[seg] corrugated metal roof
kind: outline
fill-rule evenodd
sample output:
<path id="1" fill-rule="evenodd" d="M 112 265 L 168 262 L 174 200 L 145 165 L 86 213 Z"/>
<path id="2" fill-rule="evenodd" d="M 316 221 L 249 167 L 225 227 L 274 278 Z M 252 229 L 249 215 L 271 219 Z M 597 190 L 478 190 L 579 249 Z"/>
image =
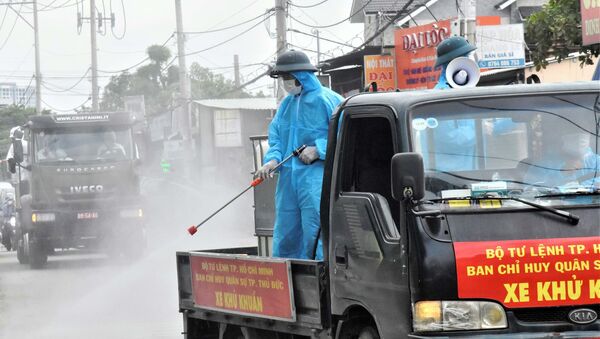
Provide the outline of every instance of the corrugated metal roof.
<path id="1" fill-rule="evenodd" d="M 361 7 L 365 6 L 365 8 L 350 19 L 350 23 L 357 23 L 364 22 L 364 13 L 391 12 L 397 12 L 403 8 L 408 1 L 406 0 L 372 0 L 367 4 L 368 0 L 353 0 L 352 8 L 350 13 L 352 14 L 359 10 Z M 414 2 L 411 7 L 415 6 Z"/>
<path id="2" fill-rule="evenodd" d="M 224 99 L 216 99 L 194 100 L 195 103 L 203 106 L 208 107 L 223 109 L 230 109 L 253 110 L 277 110 L 277 102 L 276 98 L 272 97 L 268 97 L 266 98 L 246 98 Z"/>

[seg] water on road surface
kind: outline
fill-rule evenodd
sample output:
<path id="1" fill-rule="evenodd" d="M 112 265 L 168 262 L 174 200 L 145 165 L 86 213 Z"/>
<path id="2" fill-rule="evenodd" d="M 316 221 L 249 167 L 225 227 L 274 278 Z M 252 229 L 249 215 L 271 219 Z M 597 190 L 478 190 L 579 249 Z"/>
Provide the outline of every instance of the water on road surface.
<path id="1" fill-rule="evenodd" d="M 181 250 L 202 249 L 225 247 L 255 246 L 250 193 L 201 228 L 193 238 L 185 232 L 188 226 L 202 219 L 237 191 L 237 185 L 219 186 L 213 183 L 209 189 L 201 189 L 185 185 L 168 185 L 178 194 L 165 193 L 165 182 L 158 182 L 162 194 L 150 193 L 147 197 L 146 217 L 148 221 L 148 248 L 144 257 L 132 263 L 122 260 L 116 261 L 103 254 L 72 251 L 59 252 L 49 258 L 48 266 L 40 270 L 32 270 L 26 265 L 18 264 L 15 252 L 0 251 L 0 338 L 70 339 L 81 338 L 93 339 L 98 338 L 182 338 L 182 321 L 178 309 L 175 251 Z"/>

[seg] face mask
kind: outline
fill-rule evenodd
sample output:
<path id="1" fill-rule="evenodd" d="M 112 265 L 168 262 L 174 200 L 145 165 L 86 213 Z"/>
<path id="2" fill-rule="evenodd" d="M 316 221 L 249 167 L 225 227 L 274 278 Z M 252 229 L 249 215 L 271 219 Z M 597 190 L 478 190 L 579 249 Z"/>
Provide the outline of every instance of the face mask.
<path id="1" fill-rule="evenodd" d="M 289 80 L 283 80 L 283 87 L 286 92 L 292 95 L 296 95 L 300 93 L 302 89 L 302 86 L 298 86 L 296 85 L 296 81 L 295 79 L 291 79 Z"/>

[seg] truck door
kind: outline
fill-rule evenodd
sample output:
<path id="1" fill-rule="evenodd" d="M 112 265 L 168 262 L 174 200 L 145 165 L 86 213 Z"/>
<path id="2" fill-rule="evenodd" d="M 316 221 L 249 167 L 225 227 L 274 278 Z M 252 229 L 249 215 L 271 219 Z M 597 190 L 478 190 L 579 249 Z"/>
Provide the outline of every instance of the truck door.
<path id="1" fill-rule="evenodd" d="M 333 314 L 359 314 L 370 313 L 376 324 L 383 339 L 401 333 L 400 327 L 404 327 L 401 314 L 409 314 L 410 308 L 406 273 L 403 231 L 399 224 L 400 214 L 399 203 L 391 198 L 391 184 L 390 161 L 399 148 L 394 112 L 385 107 L 347 108 L 343 116 L 340 132 L 338 136 L 334 166 L 333 189 L 330 229 L 330 244 L 329 248 L 332 307 Z"/>

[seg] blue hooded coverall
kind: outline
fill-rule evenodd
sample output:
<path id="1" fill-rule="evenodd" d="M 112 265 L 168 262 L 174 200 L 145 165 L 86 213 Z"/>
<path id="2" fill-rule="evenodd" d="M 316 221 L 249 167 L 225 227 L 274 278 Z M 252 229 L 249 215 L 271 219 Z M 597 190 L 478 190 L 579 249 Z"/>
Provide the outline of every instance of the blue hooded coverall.
<path id="1" fill-rule="evenodd" d="M 340 95 L 322 86 L 315 75 L 308 71 L 290 72 L 302 84 L 302 92 L 297 95 L 288 95 L 282 102 L 269 128 L 269 149 L 264 158 L 264 163 L 274 160 L 280 162 L 295 149 L 302 145 L 316 146 L 320 159 L 307 166 L 295 156 L 280 168 L 275 197 L 275 221 L 273 239 L 273 257 L 313 259 L 313 253 L 320 226 L 320 206 L 321 190 L 327 141 L 329 120 L 335 108 L 343 99 Z M 322 245 L 319 239 L 316 259 L 322 259 Z"/>

